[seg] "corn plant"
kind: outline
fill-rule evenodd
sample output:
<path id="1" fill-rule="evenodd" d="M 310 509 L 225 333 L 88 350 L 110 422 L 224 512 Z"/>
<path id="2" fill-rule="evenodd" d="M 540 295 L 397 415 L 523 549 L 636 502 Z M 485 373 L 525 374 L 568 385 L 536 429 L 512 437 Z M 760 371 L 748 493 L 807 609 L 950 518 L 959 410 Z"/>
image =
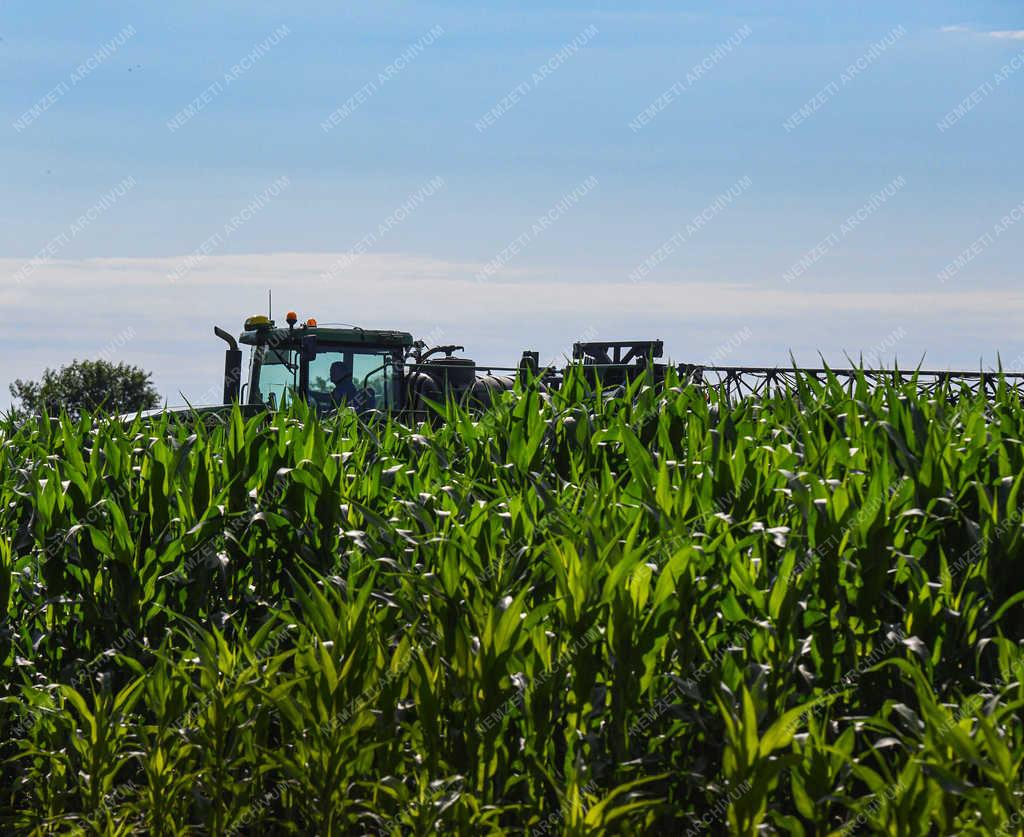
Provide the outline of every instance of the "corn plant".
<path id="1" fill-rule="evenodd" d="M 299 404 L 273 415 L 168 415 L 124 421 L 97 414 L 0 423 L 0 720 L 3 775 L 0 820 L 7 831 L 40 834 L 318 834 L 891 833 L 1019 833 L 1022 821 L 1024 589 L 1021 585 L 1024 407 L 1006 386 L 990 398 L 950 388 L 924 395 L 915 386 L 800 380 L 793 391 L 737 402 L 670 376 L 663 384 L 641 378 L 615 392 L 593 392 L 585 376 L 570 374 L 559 390 L 526 381 L 481 412 L 438 403 L 436 420 L 410 427 L 388 416 L 315 415 Z"/>

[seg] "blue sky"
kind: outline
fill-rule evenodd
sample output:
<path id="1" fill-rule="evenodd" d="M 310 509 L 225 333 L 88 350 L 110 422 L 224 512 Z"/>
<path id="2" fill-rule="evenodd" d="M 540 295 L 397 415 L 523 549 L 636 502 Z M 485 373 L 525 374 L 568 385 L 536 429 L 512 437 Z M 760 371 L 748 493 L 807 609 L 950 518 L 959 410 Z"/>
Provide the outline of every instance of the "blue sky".
<path id="1" fill-rule="evenodd" d="M 831 6 L 797 2 L 436 4 L 379 3 L 340 10 L 332 3 L 177 3 L 7 4 L 0 20 L 0 149 L 5 177 L 0 210 L 1 406 L 8 380 L 97 353 L 151 368 L 162 392 L 174 403 L 216 390 L 222 347 L 209 335 L 214 322 L 236 329 L 245 315 L 264 309 L 268 286 L 278 304 L 326 319 L 400 328 L 462 344 L 478 359 L 512 363 L 524 347 L 557 357 L 579 336 L 662 337 L 675 360 L 765 364 L 865 353 L 878 361 L 972 368 L 1024 356 L 1024 298 L 1019 285 L 1024 227 L 1020 141 L 1024 115 L 1024 11 L 1017 2 L 864 2 Z M 376 87 L 330 131 L 321 123 L 366 85 Z M 674 84 L 679 92 L 638 131 L 629 124 Z M 173 131 L 167 123 L 215 84 L 206 105 Z M 518 87 L 520 99 L 483 131 L 476 124 Z M 639 282 L 629 275 L 675 236 L 675 244 Z M 783 123 L 823 90 L 821 106 L 790 131 Z M 77 68 L 121 34 L 120 43 L 72 83 Z M 719 210 L 708 209 L 742 177 L 751 185 Z M 55 89 L 55 100 L 26 125 L 22 116 Z M 976 99 L 942 130 L 937 125 L 973 92 Z M 564 197 L 589 179 L 597 185 L 568 205 Z M 195 263 L 178 282 L 167 279 L 191 254 Z M 417 190 L 438 177 L 444 186 L 418 201 Z M 881 203 L 872 198 L 898 177 L 902 185 Z M 960 256 L 961 264 L 945 282 L 936 277 Z M 784 276 L 803 259 L 806 269 L 788 283 Z M 55 239 L 45 263 L 30 263 Z M 75 221 L 99 203 L 86 226 Z M 869 205 L 852 229 L 843 223 Z M 346 269 L 323 278 L 340 258 Z M 518 253 L 499 255 L 518 238 Z"/>

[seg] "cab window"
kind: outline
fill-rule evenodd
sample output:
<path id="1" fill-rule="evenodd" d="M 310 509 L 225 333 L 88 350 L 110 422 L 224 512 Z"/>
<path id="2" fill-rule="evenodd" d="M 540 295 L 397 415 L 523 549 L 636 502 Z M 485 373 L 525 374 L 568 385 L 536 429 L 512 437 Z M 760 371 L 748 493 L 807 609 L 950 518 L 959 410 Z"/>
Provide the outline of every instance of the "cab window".
<path id="1" fill-rule="evenodd" d="M 256 401 L 267 405 L 273 409 L 284 409 L 293 398 L 298 386 L 299 353 L 292 349 L 263 347 L 260 352 L 260 371 L 258 388 L 254 394 Z"/>
<path id="2" fill-rule="evenodd" d="M 318 347 L 316 358 L 309 364 L 309 387 L 310 403 L 323 410 L 335 409 L 343 404 L 362 412 L 372 409 L 386 409 L 394 405 L 392 357 L 390 352 L 325 345 L 321 343 Z"/>

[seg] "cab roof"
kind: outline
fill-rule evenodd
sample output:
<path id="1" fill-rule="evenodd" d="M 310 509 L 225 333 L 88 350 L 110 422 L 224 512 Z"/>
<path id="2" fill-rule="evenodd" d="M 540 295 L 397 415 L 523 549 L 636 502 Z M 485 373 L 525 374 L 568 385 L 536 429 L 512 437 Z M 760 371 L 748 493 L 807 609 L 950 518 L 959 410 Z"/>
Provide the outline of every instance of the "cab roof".
<path id="1" fill-rule="evenodd" d="M 316 336 L 318 343 L 325 344 L 348 344 L 394 348 L 407 348 L 413 346 L 413 336 L 407 332 L 377 329 L 364 329 L 353 326 L 309 326 L 303 325 L 292 328 L 277 328 L 271 321 L 269 324 L 245 330 L 240 334 L 239 342 L 246 345 L 275 344 L 282 345 L 291 340 L 297 340 L 307 336 Z"/>

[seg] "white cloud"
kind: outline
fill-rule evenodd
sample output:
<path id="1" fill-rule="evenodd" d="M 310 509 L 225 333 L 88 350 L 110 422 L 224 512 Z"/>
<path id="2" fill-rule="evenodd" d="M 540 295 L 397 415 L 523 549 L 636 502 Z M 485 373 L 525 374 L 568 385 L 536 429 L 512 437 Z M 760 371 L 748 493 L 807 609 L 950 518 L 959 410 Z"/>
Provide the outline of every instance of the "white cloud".
<path id="1" fill-rule="evenodd" d="M 998 30 L 978 31 L 968 26 L 960 24 L 950 25 L 942 26 L 940 30 L 943 33 L 972 33 L 984 37 L 1002 40 L 1024 40 L 1024 30 Z"/>

